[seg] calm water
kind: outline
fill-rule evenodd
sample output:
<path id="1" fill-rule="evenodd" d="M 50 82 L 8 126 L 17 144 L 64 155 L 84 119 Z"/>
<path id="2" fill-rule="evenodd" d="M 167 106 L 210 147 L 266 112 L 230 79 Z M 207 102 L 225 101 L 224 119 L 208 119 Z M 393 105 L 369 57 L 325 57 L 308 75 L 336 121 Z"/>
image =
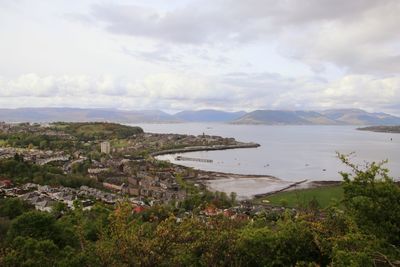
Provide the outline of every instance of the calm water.
<path id="1" fill-rule="evenodd" d="M 257 148 L 202 152 L 192 152 L 184 154 L 189 157 L 194 157 L 212 159 L 214 163 L 202 163 L 185 161 L 177 163 L 196 168 L 206 170 L 245 174 L 253 174 L 272 175 L 285 180 L 296 181 L 304 179 L 315 180 L 341 180 L 339 172 L 347 169 L 337 158 L 335 152 L 346 153 L 355 152 L 354 161 L 359 163 L 377 161 L 388 159 L 389 163 L 385 165 L 391 170 L 390 175 L 396 179 L 400 178 L 400 134 L 375 133 L 355 130 L 357 126 L 280 126 L 212 124 L 202 123 L 189 123 L 187 124 L 139 124 L 147 132 L 162 133 L 201 134 L 218 135 L 226 137 L 233 137 L 240 141 L 260 143 L 261 147 Z M 159 157 L 175 162 L 174 157 L 177 155 L 168 155 Z"/>

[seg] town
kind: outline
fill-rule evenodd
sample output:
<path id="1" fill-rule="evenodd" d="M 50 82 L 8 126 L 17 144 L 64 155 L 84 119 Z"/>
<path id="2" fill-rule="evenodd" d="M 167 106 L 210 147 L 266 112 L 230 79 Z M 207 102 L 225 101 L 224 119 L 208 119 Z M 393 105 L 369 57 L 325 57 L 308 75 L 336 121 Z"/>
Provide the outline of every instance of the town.
<path id="1" fill-rule="evenodd" d="M 24 177 L 12 180 L 8 177 L 0 177 L 0 197 L 18 197 L 32 204 L 37 210 L 50 211 L 58 203 L 63 203 L 70 208 L 74 209 L 74 202 L 79 200 L 86 209 L 90 209 L 97 200 L 108 205 L 114 205 L 119 202 L 128 201 L 135 207 L 143 208 L 159 204 L 183 202 L 190 193 L 189 187 L 198 191 L 206 190 L 205 185 L 197 182 L 199 177 L 203 177 L 200 171 L 155 159 L 156 155 L 189 151 L 224 149 L 259 146 L 253 143 L 241 143 L 232 138 L 225 138 L 217 136 L 200 135 L 162 134 L 144 133 L 140 128 L 106 123 L 72 123 L 32 124 L 26 123 L 12 124 L 0 123 L 0 160 L 15 160 L 45 168 L 57 168 L 62 179 L 66 179 L 71 176 L 83 177 L 85 183 L 79 184 L 74 184 L 75 188 L 69 187 L 53 181 L 44 182 L 39 176 L 27 181 Z M 232 216 L 237 216 L 238 207 L 230 211 L 208 206 L 203 213 L 207 215 L 224 213 Z M 248 213 L 251 209 L 247 203 L 244 209 Z"/>

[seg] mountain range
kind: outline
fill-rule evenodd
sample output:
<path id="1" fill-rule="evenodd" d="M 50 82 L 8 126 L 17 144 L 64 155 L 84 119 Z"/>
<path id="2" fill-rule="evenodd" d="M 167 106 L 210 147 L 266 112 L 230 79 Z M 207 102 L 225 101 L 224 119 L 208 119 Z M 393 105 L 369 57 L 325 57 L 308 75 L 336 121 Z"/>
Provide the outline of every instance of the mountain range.
<path id="1" fill-rule="evenodd" d="M 182 111 L 175 114 L 171 114 L 158 110 L 148 110 L 128 111 L 112 109 L 91 109 L 69 108 L 20 108 L 16 109 L 0 109 L 0 121 L 11 122 L 42 122 L 65 121 L 75 122 L 84 121 L 108 121 L 124 123 L 163 123 L 186 122 L 213 122 L 239 124 L 291 125 L 400 125 L 400 118 L 386 113 L 372 113 L 359 109 L 334 109 L 319 111 L 299 111 L 277 110 L 257 110 L 247 113 L 243 111 L 235 112 L 231 112 L 216 110 L 212 110 Z"/>
<path id="2" fill-rule="evenodd" d="M 370 113 L 360 109 L 330 109 L 332 110 L 314 111 L 296 111 L 274 110 L 258 110 L 248 113 L 234 121 L 231 123 L 238 124 L 256 124 L 279 125 L 393 125 L 400 124 L 400 118 L 386 113 Z"/>

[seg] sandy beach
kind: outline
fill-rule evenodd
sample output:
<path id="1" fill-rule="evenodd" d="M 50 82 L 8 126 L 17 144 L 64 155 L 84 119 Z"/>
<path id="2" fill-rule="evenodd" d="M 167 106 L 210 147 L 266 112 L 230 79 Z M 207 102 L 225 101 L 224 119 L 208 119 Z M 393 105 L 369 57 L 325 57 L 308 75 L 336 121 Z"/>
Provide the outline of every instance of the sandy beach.
<path id="1" fill-rule="evenodd" d="M 245 175 L 229 173 L 215 172 L 203 171 L 199 171 L 198 177 L 195 181 L 205 186 L 212 191 L 217 191 L 224 192 L 228 194 L 235 192 L 239 200 L 250 199 L 257 195 L 277 191 L 290 186 L 294 182 L 285 181 L 275 177 L 266 175 Z"/>

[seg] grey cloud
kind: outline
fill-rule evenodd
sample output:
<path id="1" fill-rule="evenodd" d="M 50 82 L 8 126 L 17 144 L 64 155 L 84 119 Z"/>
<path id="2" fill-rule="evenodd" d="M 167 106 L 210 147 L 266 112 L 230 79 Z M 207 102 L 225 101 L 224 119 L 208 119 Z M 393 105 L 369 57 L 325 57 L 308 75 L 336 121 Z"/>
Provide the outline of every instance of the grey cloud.
<path id="1" fill-rule="evenodd" d="M 0 9 L 4 8 L 5 9 L 14 9 L 23 2 L 25 1 L 23 0 L 3 0 L 1 1 L 0 2 Z"/>
<path id="2" fill-rule="evenodd" d="M 285 1 L 263 0 L 238 1 L 232 0 L 194 1 L 184 7 L 165 12 L 154 9 L 131 5 L 103 4 L 93 6 L 92 10 L 91 19 L 102 23 L 109 32 L 113 33 L 150 38 L 162 43 L 200 45 L 208 47 L 220 44 L 258 42 L 261 47 L 264 41 L 277 41 L 281 52 L 284 56 L 294 58 L 310 65 L 316 72 L 324 71 L 324 64 L 331 63 L 357 73 L 394 73 L 400 71 L 398 62 L 399 48 L 395 45 L 400 38 L 392 33 L 397 31 L 400 24 L 400 2 L 396 0 L 349 0 L 310 0 L 306 1 L 290 0 Z M 171 59 L 156 52 L 137 52 L 144 58 L 166 61 Z M 172 54 L 177 52 L 168 52 Z"/>
<path id="3" fill-rule="evenodd" d="M 142 59 L 146 61 L 155 62 L 177 63 L 181 63 L 182 57 L 173 53 L 172 53 L 171 49 L 168 48 L 164 46 L 160 47 L 157 48 L 151 51 L 144 51 L 130 50 L 130 49 L 126 47 L 122 47 L 122 52 L 130 56 Z"/>
<path id="4" fill-rule="evenodd" d="M 199 43 L 207 41 L 213 37 L 217 37 L 218 33 L 223 33 L 225 22 L 217 17 L 217 14 L 200 12 L 203 9 L 193 10 L 187 8 L 173 11 L 168 13 L 162 14 L 155 10 L 132 5 L 95 5 L 93 8 L 93 16 L 97 19 L 105 23 L 107 30 L 114 33 L 148 37 L 166 41 L 184 43 Z"/>
<path id="5" fill-rule="evenodd" d="M 260 94 L 268 94 L 266 93 L 274 94 L 281 93 L 287 90 L 292 90 L 296 88 L 297 80 L 292 78 L 287 78 L 275 73 L 227 73 L 222 80 L 223 83 L 239 88 L 242 90 L 246 91 L 247 94 L 251 94 L 255 97 Z"/>
<path id="6" fill-rule="evenodd" d="M 238 1 L 234 0 L 212 0 L 207 1 L 197 1 L 184 7 L 169 12 L 163 13 L 157 10 L 134 5 L 118 5 L 106 4 L 93 6 L 92 13 L 93 17 L 103 22 L 108 30 L 115 33 L 155 38 L 161 40 L 183 43 L 191 43 L 218 42 L 224 40 L 245 40 L 249 41 L 281 30 L 285 27 L 297 27 L 301 24 L 305 24 L 318 21 L 353 19 L 378 6 L 388 5 L 396 0 L 385 0 L 381 1 L 369 0 L 340 0 L 336 1 L 326 0 L 311 0 L 305 1 L 291 0 L 285 1 L 261 0 Z"/>

